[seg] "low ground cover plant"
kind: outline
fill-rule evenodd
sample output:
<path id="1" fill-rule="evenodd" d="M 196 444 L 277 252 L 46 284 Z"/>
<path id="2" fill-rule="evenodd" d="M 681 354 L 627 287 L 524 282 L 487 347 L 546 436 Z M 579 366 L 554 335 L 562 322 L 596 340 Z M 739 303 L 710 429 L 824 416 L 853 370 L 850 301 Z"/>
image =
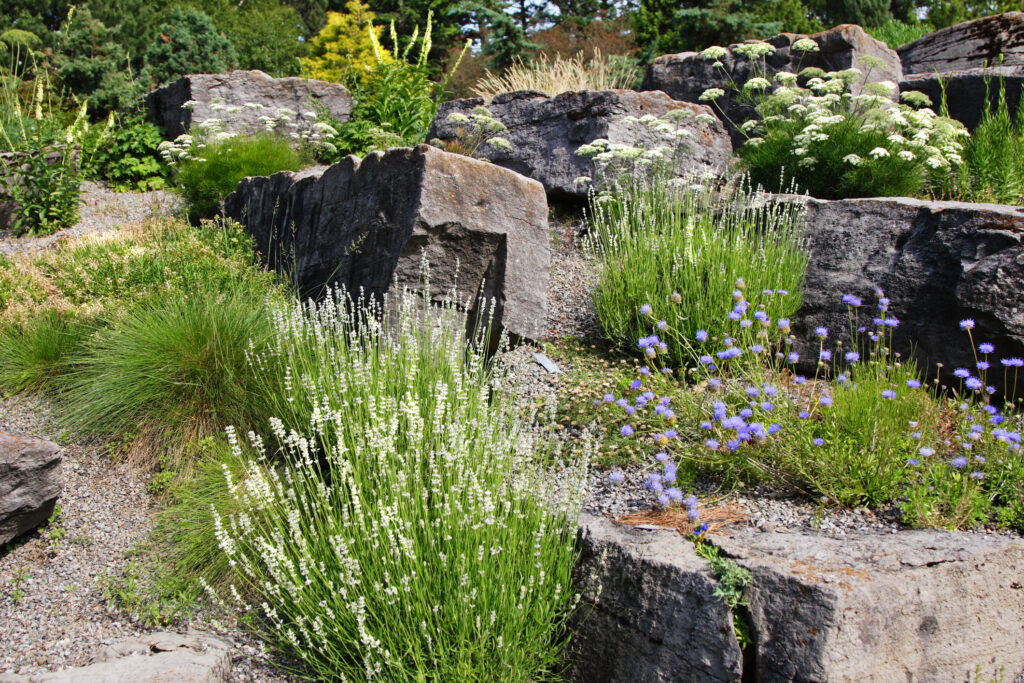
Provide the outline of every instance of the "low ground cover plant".
<path id="1" fill-rule="evenodd" d="M 104 181 L 113 189 L 119 191 L 145 191 L 163 189 L 169 185 L 169 166 L 160 154 L 160 145 L 163 141 L 163 132 L 159 127 L 146 121 L 140 113 L 130 112 L 119 115 L 111 114 L 107 125 L 90 134 L 82 144 L 88 151 L 86 167 L 82 170 L 87 178 Z"/>
<path id="2" fill-rule="evenodd" d="M 914 41 L 937 30 L 931 24 L 924 22 L 908 23 L 896 19 L 892 19 L 879 26 L 864 28 L 871 36 L 885 43 L 894 50 L 901 46 Z"/>
<path id="3" fill-rule="evenodd" d="M 245 477 L 226 481 L 240 513 L 215 521 L 221 548 L 246 580 L 240 589 L 261 616 L 261 632 L 273 646 L 304 664 L 315 677 L 394 680 L 537 680 L 556 673 L 568 615 L 575 600 L 571 581 L 575 527 L 585 479 L 585 453 L 566 468 L 565 486 L 558 493 L 547 466 L 551 446 L 508 392 L 506 370 L 485 358 L 485 335 L 465 339 L 466 317 L 450 301 L 432 312 L 419 296 L 406 292 L 396 304 L 355 304 L 337 292 L 321 304 L 293 304 L 274 313 L 275 334 L 267 352 L 252 356 L 273 390 L 272 433 L 262 438 L 251 433 L 244 449 L 231 431 L 228 437 L 246 464 Z M 394 321 L 381 312 L 396 309 Z"/>

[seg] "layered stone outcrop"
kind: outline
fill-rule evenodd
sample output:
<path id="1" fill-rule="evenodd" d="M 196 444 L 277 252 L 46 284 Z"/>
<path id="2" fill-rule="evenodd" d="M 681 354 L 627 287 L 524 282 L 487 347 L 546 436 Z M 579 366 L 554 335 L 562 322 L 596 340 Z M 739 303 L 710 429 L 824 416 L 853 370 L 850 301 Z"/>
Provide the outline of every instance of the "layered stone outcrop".
<path id="1" fill-rule="evenodd" d="M 944 98 L 950 117 L 962 122 L 972 133 L 984 119 L 986 111 L 995 112 L 1000 105 L 1000 99 L 1004 97 L 1010 116 L 1016 119 L 1024 85 L 1024 65 L 965 69 L 942 73 L 932 73 L 908 74 L 900 83 L 901 91 L 918 91 L 927 95 L 933 102 L 933 107 L 937 112 Z"/>
<path id="2" fill-rule="evenodd" d="M 941 73 L 995 66 L 1024 66 L 1024 12 L 1017 11 L 983 17 L 945 28 L 899 47 L 898 51 L 904 74 Z"/>
<path id="3" fill-rule="evenodd" d="M 318 294 L 328 285 L 343 285 L 350 292 L 379 296 L 393 286 L 420 289 L 422 284 L 421 262 L 424 255 L 430 266 L 431 297 L 441 298 L 454 288 L 460 300 L 475 299 L 484 283 L 483 298 L 496 301 L 495 326 L 519 337 L 537 339 L 545 319 L 550 257 L 546 198 L 541 184 L 493 164 L 422 145 L 372 153 L 361 161 L 353 156 L 325 169 L 244 179 L 224 203 L 224 214 L 241 222 L 252 233 L 261 256 L 273 267 L 286 271 L 306 294 Z"/>
<path id="4" fill-rule="evenodd" d="M 212 120 L 219 122 L 218 129 L 233 133 L 249 133 L 262 130 L 267 126 L 261 117 L 275 118 L 283 109 L 293 112 L 290 116 L 299 128 L 315 112 L 315 105 L 322 107 L 334 118 L 342 122 L 348 121 L 353 104 L 352 95 L 340 84 L 296 77 L 273 78 L 259 70 L 244 71 L 240 70 L 217 74 L 196 74 L 185 76 L 148 94 L 144 101 L 150 120 L 164 128 L 169 140 Z"/>
<path id="5" fill-rule="evenodd" d="M 627 124 L 626 117 L 638 118 L 648 115 L 660 118 L 671 112 L 683 112 L 677 128 L 689 134 L 683 141 L 685 152 L 679 156 L 674 170 L 677 175 L 697 175 L 724 171 L 730 161 L 731 147 L 723 126 L 712 116 L 707 106 L 674 101 L 663 93 L 606 90 L 571 92 L 552 97 L 536 91 L 523 91 L 498 95 L 486 106 L 491 115 L 509 130 L 503 135 L 511 144 L 509 149 L 487 148 L 487 157 L 491 162 L 540 181 L 552 200 L 586 201 L 588 186 L 577 181 L 582 177 L 595 177 L 596 170 L 591 160 L 576 153 L 580 147 L 599 139 L 630 146 L 650 149 L 667 144 L 665 137 L 643 124 Z M 440 105 L 427 138 L 448 142 L 458 141 L 461 125 L 448 119 L 453 114 L 469 115 L 475 108 L 486 104 L 482 98 L 450 101 Z"/>

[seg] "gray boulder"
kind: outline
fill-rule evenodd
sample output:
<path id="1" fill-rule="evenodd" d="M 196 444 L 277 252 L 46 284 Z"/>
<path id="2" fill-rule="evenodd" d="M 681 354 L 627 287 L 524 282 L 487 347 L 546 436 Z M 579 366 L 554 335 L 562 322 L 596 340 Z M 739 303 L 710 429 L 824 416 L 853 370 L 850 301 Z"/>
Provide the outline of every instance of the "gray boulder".
<path id="1" fill-rule="evenodd" d="M 679 127 L 691 133 L 686 143 L 688 150 L 675 169 L 680 176 L 723 171 L 729 162 L 732 149 L 724 128 L 709 116 L 698 118 L 701 114 L 712 114 L 707 106 L 674 101 L 663 93 L 640 93 L 622 90 L 569 92 L 553 97 L 535 91 L 523 91 L 498 95 L 486 106 L 492 115 L 509 129 L 503 136 L 513 145 L 510 151 L 487 147 L 487 156 L 491 162 L 540 181 L 552 200 L 578 202 L 586 201 L 588 188 L 576 180 L 583 176 L 594 177 L 595 169 L 592 161 L 575 153 L 578 148 L 599 138 L 615 143 L 652 148 L 665 144 L 665 139 L 642 124 L 629 125 L 623 121 L 628 115 L 637 118 L 649 114 L 659 118 L 672 111 L 686 112 Z M 441 104 L 427 138 L 450 142 L 458 140 L 460 125 L 447 120 L 451 114 L 468 114 L 475 108 L 486 103 L 478 98 L 452 101 Z"/>
<path id="2" fill-rule="evenodd" d="M 584 597 L 576 616 L 570 648 L 572 679 L 584 683 L 634 681 L 638 683 L 680 681 L 740 681 L 742 656 L 733 631 L 730 609 L 711 594 L 716 586 L 705 561 L 697 556 L 692 545 L 672 529 L 651 530 L 616 525 L 606 519 L 585 514 L 580 521 L 579 539 L 581 554 L 577 570 Z"/>
<path id="3" fill-rule="evenodd" d="M 1001 56 L 1003 66 L 1024 66 L 1024 12 L 1007 12 L 1002 14 L 983 17 L 945 28 L 902 46 L 898 50 L 904 74 L 941 73 L 999 65 Z"/>
<path id="4" fill-rule="evenodd" d="M 861 68 L 867 75 L 867 82 L 889 81 L 896 83 L 902 78 L 902 68 L 897 53 L 855 25 L 840 25 L 829 30 L 807 36 L 788 33 L 779 34 L 766 41 L 777 49 L 763 60 L 769 79 L 780 71 L 798 72 L 804 68 L 815 67 L 828 71 L 838 71 L 853 67 Z M 657 57 L 648 65 L 640 90 L 661 90 L 674 99 L 689 102 L 698 102 L 701 95 L 709 88 L 721 88 L 727 93 L 715 103 L 714 112 L 723 119 L 725 115 L 737 124 L 756 115 L 753 108 L 744 103 L 735 102 L 730 84 L 740 87 L 757 74 L 750 60 L 733 52 L 734 44 L 720 61 L 725 69 L 714 66 L 714 61 L 703 58 L 695 51 Z M 792 45 L 801 38 L 810 38 L 818 44 L 820 52 L 802 52 L 793 50 Z M 868 71 L 860 66 L 859 59 L 866 56 L 877 57 L 885 63 L 883 67 Z M 746 139 L 730 126 L 733 144 L 738 147 Z M 859 84 L 853 90 L 859 93 Z"/>
<path id="5" fill-rule="evenodd" d="M 244 179 L 224 203 L 224 213 L 247 226 L 262 257 L 273 267 L 287 271 L 306 294 L 318 294 L 328 284 L 343 284 L 350 292 L 380 295 L 393 285 L 418 289 L 421 284 L 421 254 L 425 254 L 430 266 L 431 296 L 440 298 L 456 285 L 460 300 L 474 299 L 484 282 L 486 299 L 496 299 L 495 326 L 519 337 L 538 339 L 545 318 L 550 259 L 546 198 L 541 184 L 495 165 L 422 145 L 373 153 L 361 161 L 353 156 L 325 169 Z"/>
<path id="6" fill-rule="evenodd" d="M 714 536 L 713 542 L 753 574 L 750 605 L 756 655 L 756 680 L 768 683 L 788 681 L 942 681 L 1011 679 L 1024 668 L 1024 543 L 1018 538 L 929 530 L 835 538 L 803 533 L 763 533 L 750 528 L 734 527 Z"/>
<path id="7" fill-rule="evenodd" d="M 1024 311 L 1019 304 L 1024 282 L 1024 208 L 1008 206 L 895 198 L 834 200 L 807 200 L 807 232 L 809 257 L 803 303 L 794 330 L 803 343 L 803 357 L 817 357 L 817 342 L 813 331 L 818 325 L 830 328 L 833 338 L 848 339 L 848 309 L 841 299 L 844 294 L 855 294 L 865 301 L 860 316 L 867 325 L 875 315 L 874 289 L 882 289 L 892 302 L 890 313 L 902 322 L 894 331 L 894 349 L 908 355 L 913 349 L 920 364 L 930 366 L 933 377 L 936 363 L 943 363 L 947 381 L 956 367 L 974 368 L 974 357 L 966 334 L 960 331 L 959 320 L 971 318 L 978 324 L 973 333 L 974 341 L 994 343 L 997 357 L 1024 356 Z M 1003 373 L 996 362 L 997 371 L 990 373 L 989 380 L 998 386 Z"/>
<path id="8" fill-rule="evenodd" d="M 44 523 L 52 514 L 56 501 L 62 490 L 60 447 L 50 441 L 0 432 L 0 546 Z"/>
<path id="9" fill-rule="evenodd" d="M 0 683 L 222 683 L 231 671 L 230 642 L 206 633 L 191 631 L 185 634 L 158 632 L 118 642 L 102 648 L 89 665 L 51 673 L 24 675 L 0 675 Z"/>
<path id="10" fill-rule="evenodd" d="M 223 122 L 222 130 L 235 133 L 246 133 L 263 130 L 265 126 L 260 117 L 275 117 L 282 108 L 294 112 L 291 118 L 296 130 L 308 125 L 311 119 L 307 114 L 315 113 L 314 104 L 320 105 L 334 118 L 344 122 L 349 120 L 354 100 L 343 85 L 322 81 L 295 77 L 273 78 L 259 70 L 189 75 L 151 92 L 144 99 L 150 121 L 164 127 L 168 139 L 173 139 L 210 120 Z"/>
<path id="11" fill-rule="evenodd" d="M 1001 66 L 984 68 L 963 69 L 945 73 L 931 74 L 908 74 L 900 84 L 901 91 L 915 90 L 929 95 L 937 112 L 944 94 L 950 117 L 962 122 L 972 133 L 981 121 L 987 106 L 994 113 L 999 104 L 1001 92 L 1005 94 L 1006 103 L 1011 116 L 1016 119 L 1024 82 L 1024 66 Z"/>

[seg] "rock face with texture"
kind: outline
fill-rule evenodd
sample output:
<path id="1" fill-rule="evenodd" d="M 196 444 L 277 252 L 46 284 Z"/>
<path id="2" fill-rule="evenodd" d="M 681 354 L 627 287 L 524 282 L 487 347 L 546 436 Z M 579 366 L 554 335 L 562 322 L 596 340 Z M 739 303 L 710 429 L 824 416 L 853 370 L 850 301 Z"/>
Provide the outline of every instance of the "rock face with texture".
<path id="1" fill-rule="evenodd" d="M 584 683 L 631 681 L 642 683 L 685 681 L 739 681 L 742 667 L 740 650 L 732 630 L 732 616 L 727 606 L 712 595 L 715 584 L 705 561 L 697 556 L 691 544 L 673 530 L 649 530 L 613 524 L 605 518 L 585 515 L 580 522 L 579 540 L 582 554 L 577 569 L 583 594 L 571 643 L 572 679 Z"/>
<path id="2" fill-rule="evenodd" d="M 550 257 L 546 199 L 541 184 L 495 165 L 421 145 L 413 149 L 401 148 L 371 154 L 361 161 L 351 156 L 327 169 L 244 179 L 224 203 L 224 214 L 241 222 L 251 233 L 263 258 L 273 267 L 288 271 L 306 294 L 316 294 L 329 284 L 343 284 L 349 291 L 380 295 L 393 285 L 420 289 L 422 253 L 430 264 L 431 295 L 440 299 L 457 283 L 459 300 L 474 299 L 485 282 L 484 297 L 496 299 L 495 325 L 516 336 L 537 339 L 545 320 Z"/>
<path id="3" fill-rule="evenodd" d="M 1024 65 L 982 68 L 963 69 L 939 74 L 908 74 L 900 84 L 901 91 L 917 90 L 931 97 L 934 109 L 938 110 L 944 92 L 950 117 L 960 121 L 973 133 L 982 119 L 987 106 L 995 113 L 1001 94 L 1000 87 L 1005 95 L 1008 111 L 1016 119 L 1024 83 Z"/>
<path id="4" fill-rule="evenodd" d="M 973 20 L 942 29 L 900 47 L 898 51 L 905 74 L 945 72 L 999 65 L 1000 55 L 1003 59 L 1002 66 L 1024 66 L 1024 12 L 1008 12 Z"/>
<path id="5" fill-rule="evenodd" d="M 804 343 L 802 356 L 817 358 L 817 342 L 813 331 L 818 325 L 830 328 L 832 336 L 845 339 L 849 325 L 847 308 L 840 298 L 851 293 L 864 299 L 863 317 L 869 324 L 875 310 L 874 289 L 881 288 L 893 303 L 889 312 L 902 322 L 894 333 L 894 349 L 908 355 L 916 342 L 916 357 L 923 364 L 943 363 L 945 374 L 958 367 L 974 368 L 974 357 L 966 334 L 959 329 L 960 320 L 972 318 L 977 326 L 972 333 L 975 341 L 995 344 L 997 358 L 1024 357 L 1024 310 L 1020 306 L 1020 294 L 1024 289 L 1024 208 L 1007 206 L 894 198 L 827 201 L 811 199 L 807 202 L 808 266 L 802 307 L 795 332 Z M 989 374 L 989 380 L 998 385 L 1002 371 Z"/>
<path id="6" fill-rule="evenodd" d="M 665 139 L 642 124 L 627 125 L 623 119 L 628 116 L 639 117 L 650 114 L 658 118 L 671 111 L 682 110 L 688 115 L 679 126 L 691 134 L 687 140 L 688 152 L 682 157 L 676 171 L 681 175 L 723 171 L 729 162 L 731 147 L 724 129 L 717 121 L 699 115 L 712 113 L 707 106 L 674 101 L 662 93 L 640 93 L 622 90 L 568 92 L 553 98 L 532 90 L 497 95 L 487 107 L 492 116 L 508 128 L 508 133 L 503 135 L 512 145 L 512 150 L 488 149 L 488 158 L 494 163 L 540 181 L 551 199 L 581 202 L 587 198 L 587 186 L 576 181 L 583 176 L 593 177 L 595 171 L 592 161 L 575 153 L 579 147 L 600 138 L 616 143 L 652 148 L 665 143 Z M 452 113 L 468 114 L 476 107 L 484 105 L 483 99 L 466 99 L 442 103 L 428 134 L 428 140 L 457 141 L 460 125 L 447 120 Z"/>
<path id="7" fill-rule="evenodd" d="M 60 448 L 53 442 L 0 432 L 0 546 L 44 523 L 51 515 L 62 487 Z"/>
<path id="8" fill-rule="evenodd" d="M 912 681 L 999 680 L 1001 670 L 1008 681 L 1024 668 L 1024 542 L 1017 538 L 928 530 L 837 538 L 797 533 L 766 533 L 738 527 L 716 535 L 712 541 L 753 574 L 750 608 L 756 651 L 756 680 L 771 683 L 787 681 Z"/>
<path id="9" fill-rule="evenodd" d="M 218 637 L 199 632 L 183 634 L 158 632 L 104 646 L 88 666 L 68 669 L 54 673 L 34 674 L 30 676 L 12 675 L 0 675 L 0 683 L 223 683 L 231 669 L 230 643 Z"/>
<path id="10" fill-rule="evenodd" d="M 798 72 L 805 67 L 817 67 L 827 71 L 837 71 L 857 66 L 868 75 L 868 82 L 887 81 L 898 82 L 903 74 L 899 56 L 886 45 L 867 34 L 861 27 L 854 25 L 841 25 L 826 31 L 808 36 L 785 33 L 772 37 L 766 41 L 777 49 L 764 60 L 769 79 L 779 71 Z M 677 100 L 697 103 L 701 95 L 709 88 L 722 88 L 727 94 L 718 100 L 714 111 L 721 117 L 720 106 L 732 121 L 742 121 L 752 117 L 755 113 L 749 105 L 733 102 L 729 75 L 736 86 L 740 87 L 756 74 L 750 60 L 735 53 L 731 50 L 719 60 L 725 69 L 714 66 L 714 60 L 705 59 L 696 52 L 688 52 L 659 56 L 647 68 L 640 90 L 660 90 Z M 818 43 L 820 52 L 802 52 L 793 50 L 792 45 L 798 40 L 807 37 Z M 859 59 L 866 56 L 877 57 L 885 63 L 883 67 L 868 71 L 860 66 Z M 741 144 L 745 138 L 736 131 L 732 130 L 734 146 Z"/>
<path id="11" fill-rule="evenodd" d="M 323 106 L 332 117 L 343 122 L 349 120 L 353 102 L 350 93 L 340 84 L 296 77 L 273 78 L 260 71 L 235 71 L 218 74 L 196 74 L 187 76 L 147 94 L 145 102 L 150 120 L 164 127 L 168 139 L 172 139 L 211 119 L 223 122 L 225 131 L 239 133 L 261 130 L 265 127 L 259 119 L 264 116 L 275 117 L 282 108 L 292 111 L 294 120 L 303 120 L 305 113 L 315 113 L 314 103 Z"/>

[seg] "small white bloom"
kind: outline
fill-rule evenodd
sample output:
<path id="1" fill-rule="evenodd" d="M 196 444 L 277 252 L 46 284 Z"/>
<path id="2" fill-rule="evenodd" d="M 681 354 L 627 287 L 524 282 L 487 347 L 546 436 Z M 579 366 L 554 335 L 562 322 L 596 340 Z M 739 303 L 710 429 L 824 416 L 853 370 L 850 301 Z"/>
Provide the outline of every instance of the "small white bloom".
<path id="1" fill-rule="evenodd" d="M 699 97 L 699 101 L 713 101 L 725 95 L 725 91 L 720 88 L 708 88 Z"/>
<path id="2" fill-rule="evenodd" d="M 870 152 L 870 156 L 876 159 L 879 159 L 890 156 L 890 152 L 886 148 L 880 147 L 876 147 Z"/>
<path id="3" fill-rule="evenodd" d="M 820 48 L 816 41 L 806 37 L 798 40 L 793 43 L 792 48 L 794 50 L 802 52 L 819 52 Z"/>
<path id="4" fill-rule="evenodd" d="M 855 154 L 849 154 L 843 158 L 843 161 L 852 165 L 855 166 L 859 165 L 862 161 L 862 159 L 859 155 Z"/>
<path id="5" fill-rule="evenodd" d="M 710 61 L 717 60 L 728 54 L 728 49 L 720 46 L 712 46 L 705 49 L 699 53 L 702 58 Z"/>
<path id="6" fill-rule="evenodd" d="M 898 157 L 904 160 L 908 161 L 912 161 L 916 159 L 916 155 L 912 151 L 908 150 L 903 150 L 898 153 Z"/>

